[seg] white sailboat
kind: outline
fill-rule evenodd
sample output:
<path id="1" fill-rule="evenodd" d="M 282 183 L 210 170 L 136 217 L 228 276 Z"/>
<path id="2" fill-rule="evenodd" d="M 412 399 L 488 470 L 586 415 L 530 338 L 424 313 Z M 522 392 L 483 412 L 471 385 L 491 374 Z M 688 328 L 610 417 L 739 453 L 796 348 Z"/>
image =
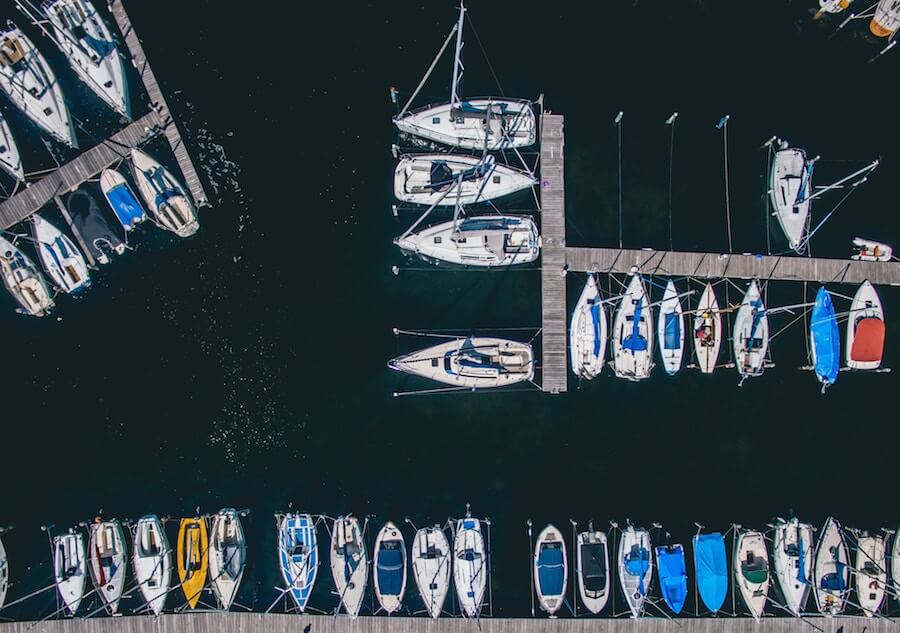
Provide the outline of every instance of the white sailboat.
<path id="1" fill-rule="evenodd" d="M 53 537 L 53 564 L 55 581 L 60 597 L 69 615 L 74 617 L 84 596 L 85 583 L 87 576 L 87 565 L 84 538 L 82 533 L 71 530 L 65 534 Z"/>
<path id="2" fill-rule="evenodd" d="M 865 534 L 858 537 L 855 565 L 855 583 L 859 604 L 865 616 L 871 618 L 879 613 L 885 597 L 887 581 L 887 568 L 885 538 L 881 535 L 871 536 Z"/>
<path id="3" fill-rule="evenodd" d="M 24 112 L 35 124 L 57 140 L 74 148 L 78 147 L 73 124 L 61 87 L 46 60 L 33 44 L 15 24 L 8 20 L 6 30 L 0 32 L 0 88 L 20 110 Z"/>
<path id="4" fill-rule="evenodd" d="M 658 324 L 657 333 L 660 352 L 665 370 L 669 375 L 674 375 L 681 369 L 685 337 L 684 332 L 684 316 L 678 292 L 673 281 L 669 280 L 665 289 L 663 298 L 659 306 Z"/>
<path id="5" fill-rule="evenodd" d="M 769 177 L 769 193 L 776 217 L 788 240 L 790 248 L 799 252 L 802 248 L 802 244 L 807 230 L 810 206 L 809 198 L 812 192 L 812 175 L 814 161 L 808 160 L 806 152 L 802 149 L 790 147 L 788 142 L 778 139 L 779 148 L 775 153 Z"/>
<path id="6" fill-rule="evenodd" d="M 522 342 L 490 337 L 468 337 L 453 340 L 414 352 L 391 360 L 388 365 L 391 369 L 419 376 L 454 386 L 476 389 L 505 386 L 532 379 L 534 372 L 534 358 L 531 346 Z"/>
<path id="7" fill-rule="evenodd" d="M 375 567 L 373 577 L 375 594 L 381 608 L 389 615 L 401 609 L 407 581 L 407 557 L 406 546 L 402 534 L 395 524 L 389 521 L 382 528 L 377 535 L 374 547 L 373 561 Z"/>
<path id="8" fill-rule="evenodd" d="M 427 611 L 432 618 L 439 618 L 449 590 L 451 567 L 451 552 L 449 543 L 444 533 L 438 526 L 419 529 L 416 534 L 412 544 L 412 561 L 413 573 L 420 595 Z"/>
<path id="9" fill-rule="evenodd" d="M 773 553 L 775 573 L 786 606 L 790 612 L 797 616 L 801 615 L 805 609 L 809 593 L 813 584 L 813 529 L 809 524 L 801 523 L 794 517 L 787 521 L 779 520 L 775 528 L 773 544 Z"/>
<path id="10" fill-rule="evenodd" d="M 736 315 L 733 334 L 733 340 L 735 363 L 742 382 L 748 377 L 754 377 L 762 375 L 764 369 L 769 340 L 768 316 L 762 299 L 757 281 L 753 279 L 750 283 Z"/>
<path id="11" fill-rule="evenodd" d="M 620 541 L 618 567 L 620 583 L 633 618 L 639 618 L 643 608 L 644 602 L 649 592 L 652 578 L 653 565 L 651 551 L 651 544 L 648 532 L 642 528 L 636 528 L 629 525 L 622 532 Z"/>
<path id="12" fill-rule="evenodd" d="M 16 180 L 20 182 L 24 182 L 25 178 L 19 150 L 5 117 L 0 114 L 0 168 Z"/>
<path id="13" fill-rule="evenodd" d="M 586 283 L 573 312 L 569 332 L 571 369 L 577 376 L 590 380 L 600 374 L 604 366 L 608 334 L 607 317 L 594 274 L 588 273 Z"/>
<path id="14" fill-rule="evenodd" d="M 454 542 L 454 582 L 457 596 L 463 616 L 469 618 L 475 618 L 479 616 L 483 602 L 488 571 L 487 567 L 485 542 L 482 534 L 480 520 L 468 516 L 457 521 Z"/>
<path id="15" fill-rule="evenodd" d="M 126 543 L 121 526 L 117 520 L 102 521 L 98 518 L 90 526 L 89 553 L 88 560 L 92 579 L 96 590 L 105 604 L 110 614 L 114 615 L 118 610 L 119 603 L 123 593 L 126 574 L 127 558 Z"/>
<path id="16" fill-rule="evenodd" d="M 242 578 L 247 558 L 247 547 L 238 511 L 230 508 L 219 510 L 212 518 L 210 534 L 209 573 L 211 585 L 222 610 L 228 610 L 233 603 Z"/>
<path id="17" fill-rule="evenodd" d="M 559 530 L 552 525 L 548 525 L 540 533 L 535 544 L 534 561 L 534 580 L 539 604 L 542 610 L 552 616 L 561 608 L 565 599 L 565 593 L 567 585 L 568 565 L 565 542 Z"/>
<path id="18" fill-rule="evenodd" d="M 466 205 L 493 200 L 531 187 L 537 183 L 532 174 L 497 163 L 492 154 L 482 157 L 439 153 L 435 154 L 414 154 L 401 157 L 394 171 L 394 194 L 396 198 L 405 202 L 426 205 L 448 205 L 459 204 Z"/>
<path id="19" fill-rule="evenodd" d="M 616 376 L 633 381 L 637 381 L 648 378 L 653 367 L 653 338 L 651 334 L 652 310 L 647 297 L 641 276 L 637 273 L 632 273 L 628 287 L 623 295 L 616 313 L 611 334 L 613 347 L 613 366 Z"/>
<path id="20" fill-rule="evenodd" d="M 833 517 L 829 517 L 821 531 L 816 551 L 814 578 L 816 602 L 820 613 L 826 616 L 834 616 L 843 612 L 849 592 L 849 555 L 840 525 Z"/>
<path id="21" fill-rule="evenodd" d="M 139 519 L 133 533 L 133 560 L 135 580 L 147 607 L 157 616 L 162 613 L 171 584 L 172 566 L 172 551 L 162 523 L 156 515 L 145 515 Z"/>
<path id="22" fill-rule="evenodd" d="M 32 316 L 46 316 L 54 308 L 54 302 L 50 295 L 44 279 L 31 260 L 19 249 L 13 244 L 0 236 L 0 274 L 7 289 L 20 306 L 22 313 Z"/>
<path id="23" fill-rule="evenodd" d="M 89 0 L 50 0 L 43 3 L 41 8 L 52 28 L 51 38 L 59 49 L 67 58 L 72 68 L 81 80 L 108 105 L 127 119 L 131 120 L 131 112 L 128 86 L 124 66 L 116 44 L 108 28 Z M 33 19 L 38 19 L 27 6 L 20 2 L 20 7 Z"/>
<path id="24" fill-rule="evenodd" d="M 182 184 L 174 177 L 170 171 L 145 153 L 135 148 L 131 152 L 131 166 L 134 179 L 151 215 L 160 227 L 170 231 L 183 238 L 189 237 L 197 232 L 200 226 L 196 210 Z"/>
<path id="25" fill-rule="evenodd" d="M 735 550 L 735 558 L 733 566 L 733 573 L 742 598 L 754 619 L 759 622 L 763 616 L 766 605 L 770 579 L 769 570 L 768 554 L 764 535 L 757 531 L 745 530 L 738 535 Z"/>
<path id="26" fill-rule="evenodd" d="M 577 571 L 579 591 L 582 602 L 589 611 L 595 614 L 599 614 L 605 606 L 609 598 L 611 573 L 609 563 L 608 541 L 605 533 L 597 531 L 580 532 L 577 538 Z"/>
<path id="27" fill-rule="evenodd" d="M 694 317 L 693 327 L 695 352 L 699 369 L 702 373 L 711 374 L 716 368 L 719 352 L 724 335 L 720 310 L 712 283 L 707 283 L 699 301 Z"/>
<path id="28" fill-rule="evenodd" d="M 881 367 L 886 332 L 883 308 L 877 292 L 872 284 L 866 280 L 858 288 L 851 303 L 846 332 L 845 361 L 847 367 L 854 370 L 873 370 Z"/>
<path id="29" fill-rule="evenodd" d="M 31 231 L 37 253 L 43 268 L 57 288 L 69 294 L 76 293 L 90 286 L 90 275 L 83 256 L 71 240 L 50 222 L 36 214 L 30 217 Z"/>
<path id="30" fill-rule="evenodd" d="M 333 528 L 330 555 L 330 564 L 335 587 L 346 613 L 354 620 L 358 615 L 363 601 L 368 574 L 368 561 L 362 531 L 358 520 L 351 516 L 336 518 Z"/>
<path id="31" fill-rule="evenodd" d="M 465 99 L 459 93 L 463 74 L 462 54 L 463 44 L 463 25 L 466 10 L 461 1 L 458 20 L 419 86 L 405 106 L 393 119 L 400 131 L 455 147 L 479 150 L 497 150 L 530 146 L 536 141 L 536 124 L 531 102 L 526 100 L 490 97 Z M 449 102 L 427 106 L 413 110 L 408 109 L 455 33 L 456 37 L 455 54 Z"/>

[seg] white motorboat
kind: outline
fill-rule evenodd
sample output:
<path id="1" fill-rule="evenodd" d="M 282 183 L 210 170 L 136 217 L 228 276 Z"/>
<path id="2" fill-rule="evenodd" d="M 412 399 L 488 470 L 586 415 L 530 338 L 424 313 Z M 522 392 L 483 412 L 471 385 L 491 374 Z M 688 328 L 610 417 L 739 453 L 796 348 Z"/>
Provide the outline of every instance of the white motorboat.
<path id="1" fill-rule="evenodd" d="M 173 564 L 172 551 L 162 521 L 155 515 L 146 515 L 140 518 L 134 529 L 133 540 L 133 562 L 135 579 L 146 606 L 152 613 L 158 616 L 162 613 L 171 584 Z"/>
<path id="2" fill-rule="evenodd" d="M 851 303 L 846 331 L 845 361 L 847 368 L 858 370 L 871 370 L 878 369 L 882 362 L 886 332 L 883 308 L 878 294 L 873 285 L 866 280 L 859 287 Z"/>
<path id="3" fill-rule="evenodd" d="M 842 613 L 849 595 L 849 553 L 839 524 L 833 517 L 829 517 L 821 531 L 816 551 L 814 576 L 816 601 L 819 612 L 826 616 L 834 616 Z"/>
<path id="4" fill-rule="evenodd" d="M 361 527 L 358 520 L 351 516 L 336 518 L 333 527 L 330 554 L 330 564 L 336 591 L 347 614 L 354 619 L 358 616 L 363 601 L 368 574 L 368 561 Z"/>
<path id="5" fill-rule="evenodd" d="M 649 303 L 640 274 L 633 273 L 628 286 L 622 297 L 614 319 L 611 336 L 613 348 L 613 366 L 616 376 L 633 381 L 649 378 L 653 365 L 652 308 Z"/>
<path id="6" fill-rule="evenodd" d="M 492 337 L 468 337 L 453 340 L 414 352 L 391 360 L 388 365 L 391 369 L 419 376 L 454 386 L 476 389 L 505 386 L 533 379 L 534 371 L 534 357 L 532 347 L 526 343 Z"/>
<path id="7" fill-rule="evenodd" d="M 0 31 L 0 88 L 20 110 L 26 114 L 35 124 L 55 139 L 74 148 L 78 147 L 73 124 L 61 87 L 46 60 L 33 44 L 15 24 L 8 20 L 6 31 Z"/>
<path id="8" fill-rule="evenodd" d="M 24 182 L 25 178 L 19 150 L 6 119 L 4 116 L 0 115 L 0 168 L 17 181 Z"/>
<path id="9" fill-rule="evenodd" d="M 388 522 L 380 530 L 375 540 L 373 559 L 375 569 L 373 575 L 375 595 L 382 609 L 389 615 L 400 610 L 405 592 L 407 579 L 406 569 L 407 565 L 407 556 L 405 543 L 401 532 L 394 523 Z"/>
<path id="10" fill-rule="evenodd" d="M 722 341 L 725 335 L 722 329 L 722 323 L 721 314 L 713 286 L 708 282 L 699 301 L 694 317 L 693 327 L 694 335 L 694 345 L 698 366 L 702 373 L 709 374 L 715 370 Z"/>
<path id="11" fill-rule="evenodd" d="M 108 105 L 127 119 L 131 119 L 131 112 L 128 85 L 122 58 L 110 31 L 89 0 L 50 0 L 42 4 L 42 9 L 52 27 L 52 38 L 59 49 L 67 58 L 74 71 L 84 83 Z"/>
<path id="12" fill-rule="evenodd" d="M 644 603 L 650 589 L 653 567 L 649 534 L 645 529 L 628 525 L 622 532 L 620 541 L 618 565 L 621 587 L 633 618 L 639 618 L 642 611 Z"/>
<path id="13" fill-rule="evenodd" d="M 0 274 L 7 289 L 13 297 L 19 303 L 21 312 L 33 316 L 46 316 L 53 309 L 54 304 L 43 277 L 29 258 L 13 244 L 0 236 Z"/>
<path id="14" fill-rule="evenodd" d="M 65 534 L 53 537 L 53 562 L 55 582 L 61 599 L 69 615 L 74 617 L 84 596 L 85 583 L 87 576 L 87 565 L 84 538 L 82 533 L 71 530 Z"/>
<path id="15" fill-rule="evenodd" d="M 427 611 L 432 618 L 439 618 L 450 586 L 451 560 L 450 545 L 444 533 L 438 526 L 419 529 L 416 534 L 412 546 L 412 562 L 413 574 L 421 597 Z"/>
<path id="16" fill-rule="evenodd" d="M 559 530 L 552 525 L 548 525 L 540 533 L 535 544 L 534 561 L 534 581 L 539 604 L 542 610 L 552 616 L 561 608 L 564 602 L 568 575 L 568 565 L 565 542 Z"/>
<path id="17" fill-rule="evenodd" d="M 458 210 L 453 220 L 431 226 L 416 232 L 408 231 L 394 240 L 395 244 L 404 251 L 417 255 L 428 261 L 440 261 L 458 265 L 489 268 L 534 262 L 538 258 L 540 247 L 538 229 L 531 217 L 511 215 L 481 215 L 460 217 Z"/>
<path id="18" fill-rule="evenodd" d="M 89 272 L 83 256 L 71 240 L 50 222 L 36 214 L 30 217 L 31 232 L 42 267 L 56 287 L 69 294 L 76 293 L 90 286 L 91 281 Z"/>
<path id="19" fill-rule="evenodd" d="M 136 148 L 131 150 L 131 162 L 132 174 L 139 190 L 154 220 L 160 227 L 170 231 L 183 238 L 191 236 L 199 230 L 200 225 L 196 210 L 183 186 L 174 175 L 157 161 Z"/>
<path id="20" fill-rule="evenodd" d="M 808 160 L 805 150 L 790 147 L 786 141 L 779 141 L 779 148 L 775 153 L 769 178 L 769 194 L 777 218 L 792 250 L 801 251 L 807 230 L 809 218 L 810 202 L 809 198 L 812 193 L 812 175 L 814 161 Z"/>
<path id="21" fill-rule="evenodd" d="M 137 225 L 146 219 L 146 213 L 123 175 L 117 170 L 108 168 L 102 171 L 100 177 L 100 187 L 107 201 L 126 233 L 135 229 Z"/>
<path id="22" fill-rule="evenodd" d="M 662 300 L 659 306 L 658 324 L 657 333 L 660 352 L 666 373 L 673 376 L 681 369 L 685 337 L 684 330 L 684 316 L 678 292 L 673 281 L 669 280 L 666 286 Z"/>
<path id="23" fill-rule="evenodd" d="M 892 260 L 892 247 L 886 244 L 858 237 L 855 237 L 852 242 L 854 249 L 854 253 L 850 258 L 854 260 L 886 262 Z"/>
<path id="24" fill-rule="evenodd" d="M 573 312 L 570 327 L 570 355 L 572 372 L 578 376 L 590 380 L 601 373 L 604 364 L 608 334 L 607 317 L 593 273 L 588 273 L 586 283 Z"/>
<path id="25" fill-rule="evenodd" d="M 879 614 L 885 597 L 887 581 L 887 566 L 885 538 L 880 535 L 872 536 L 864 534 L 858 537 L 855 565 L 855 578 L 856 590 L 859 604 L 865 616 L 870 618 Z"/>
<path id="26" fill-rule="evenodd" d="M 577 571 L 579 591 L 582 602 L 589 611 L 595 614 L 599 614 L 605 606 L 609 598 L 611 573 L 609 563 L 608 541 L 605 533 L 597 531 L 580 532 L 577 538 Z"/>
<path id="27" fill-rule="evenodd" d="M 775 574 L 787 609 L 797 617 L 804 612 L 813 582 L 813 529 L 809 524 L 801 523 L 794 517 L 787 521 L 780 520 L 775 528 L 773 551 Z"/>
<path id="28" fill-rule="evenodd" d="M 766 607 L 770 579 L 769 574 L 769 561 L 765 538 L 762 533 L 750 530 L 743 530 L 738 536 L 735 549 L 735 558 L 733 566 L 733 573 L 743 601 L 756 621 L 761 621 Z"/>
<path id="29" fill-rule="evenodd" d="M 230 508 L 219 510 L 212 518 L 210 534 L 209 573 L 211 584 L 220 606 L 224 610 L 228 610 L 233 602 L 240 584 L 247 560 L 247 546 L 238 511 Z"/>
<path id="30" fill-rule="evenodd" d="M 468 517 L 458 520 L 454 540 L 454 581 L 457 597 L 464 617 L 475 618 L 479 616 L 484 596 L 488 571 L 486 557 L 486 549 L 479 519 Z"/>
<path id="31" fill-rule="evenodd" d="M 394 171 L 394 194 L 396 198 L 405 202 L 427 205 L 466 205 L 493 200 L 532 187 L 537 181 L 531 174 L 496 162 L 493 155 L 477 156 L 438 153 L 434 154 L 414 154 L 402 156 Z"/>
<path id="32" fill-rule="evenodd" d="M 769 340 L 768 316 L 762 299 L 757 281 L 753 279 L 750 283 L 739 308 L 734 322 L 733 339 L 735 362 L 742 383 L 745 378 L 760 376 L 764 371 Z"/>
<path id="33" fill-rule="evenodd" d="M 123 592 L 126 575 L 127 559 L 126 543 L 121 526 L 117 520 L 101 521 L 98 517 L 89 527 L 90 534 L 88 563 L 92 579 L 96 590 L 105 604 L 109 613 L 114 615 L 117 611 Z"/>

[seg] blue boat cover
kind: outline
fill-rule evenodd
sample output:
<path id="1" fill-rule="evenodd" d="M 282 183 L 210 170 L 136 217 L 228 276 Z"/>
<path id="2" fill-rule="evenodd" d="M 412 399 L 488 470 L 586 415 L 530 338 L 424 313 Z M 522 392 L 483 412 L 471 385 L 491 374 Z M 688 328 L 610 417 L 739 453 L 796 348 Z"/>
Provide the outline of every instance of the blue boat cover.
<path id="1" fill-rule="evenodd" d="M 547 596 L 556 596 L 564 593 L 564 561 L 560 542 L 542 545 L 536 562 L 538 573 L 538 578 L 541 594 Z"/>
<path id="2" fill-rule="evenodd" d="M 680 349 L 681 345 L 681 320 L 676 312 L 665 312 L 664 335 L 664 343 L 665 349 L 673 350 L 674 349 Z"/>
<path id="3" fill-rule="evenodd" d="M 698 535 L 694 537 L 694 551 L 696 579 L 700 596 L 708 609 L 714 613 L 720 610 L 725 600 L 728 589 L 728 579 L 726 550 L 723 536 L 717 533 Z"/>
<path id="4" fill-rule="evenodd" d="M 647 350 L 648 344 L 646 338 L 641 335 L 639 331 L 642 316 L 643 304 L 643 298 L 638 300 L 633 318 L 632 333 L 625 338 L 622 344 L 624 349 L 631 351 L 633 353 Z"/>
<path id="5" fill-rule="evenodd" d="M 315 524 L 306 514 L 287 518 L 282 527 L 279 537 L 279 554 L 281 569 L 289 586 L 290 592 L 300 610 L 304 609 L 312 589 L 318 565 L 315 532 Z M 305 575 L 305 579 L 298 579 L 294 577 L 294 569 L 300 569 Z"/>
<path id="6" fill-rule="evenodd" d="M 686 567 L 683 549 L 681 545 L 675 545 L 656 548 L 659 577 L 663 598 L 675 615 L 680 614 L 684 606 L 687 594 L 687 584 Z"/>
<path id="7" fill-rule="evenodd" d="M 644 585 L 644 578 L 649 569 L 650 561 L 650 553 L 646 548 L 642 547 L 637 544 L 633 544 L 630 551 L 625 554 L 625 569 L 628 574 L 639 578 L 639 592 L 642 596 L 646 594 L 646 588 Z"/>
<path id="8" fill-rule="evenodd" d="M 806 564 L 806 554 L 802 537 L 798 537 L 798 544 L 799 548 L 798 557 L 798 571 L 797 580 L 802 584 L 807 584 L 807 576 L 805 568 Z"/>
<path id="9" fill-rule="evenodd" d="M 796 197 L 796 203 L 800 203 L 806 199 L 808 194 L 808 186 L 811 181 L 813 171 L 814 163 L 810 162 L 807 162 L 805 171 L 801 178 L 801 184 Z"/>
<path id="10" fill-rule="evenodd" d="M 601 337 L 600 328 L 600 317 L 599 312 L 601 308 L 600 303 L 594 303 L 590 309 L 592 319 L 594 339 L 593 348 L 593 355 L 595 358 L 600 356 Z"/>
<path id="11" fill-rule="evenodd" d="M 829 293 L 823 286 L 818 291 L 812 313 L 810 325 L 810 334 L 815 353 L 815 372 L 822 382 L 826 384 L 833 384 L 836 380 L 840 367 L 840 340 L 837 321 L 833 304 Z"/>
<path id="12" fill-rule="evenodd" d="M 126 230 L 133 228 L 133 226 L 144 219 L 145 215 L 144 209 L 136 199 L 130 189 L 126 185 L 122 184 L 111 189 L 106 195 L 108 201 L 117 218 Z"/>
<path id="13" fill-rule="evenodd" d="M 402 590 L 405 568 L 405 563 L 400 541 L 394 540 L 382 542 L 376 563 L 379 590 L 382 595 L 398 596 Z"/>

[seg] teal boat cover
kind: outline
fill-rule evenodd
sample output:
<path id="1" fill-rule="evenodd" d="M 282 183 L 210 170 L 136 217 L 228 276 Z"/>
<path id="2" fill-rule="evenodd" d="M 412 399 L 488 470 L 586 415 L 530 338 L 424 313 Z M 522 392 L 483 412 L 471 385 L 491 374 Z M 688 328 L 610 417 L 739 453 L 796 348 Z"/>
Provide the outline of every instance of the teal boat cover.
<path id="1" fill-rule="evenodd" d="M 561 595 L 565 592 L 564 581 L 564 574 L 565 564 L 560 542 L 552 542 L 541 545 L 536 563 L 541 594 L 545 596 L 556 596 Z"/>
<path id="2" fill-rule="evenodd" d="M 718 612 L 724 603 L 728 589 L 728 578 L 726 549 L 723 536 L 719 533 L 713 533 L 694 536 L 694 557 L 696 580 L 701 599 L 708 609 L 714 613 Z"/>
<path id="3" fill-rule="evenodd" d="M 820 380 L 827 385 L 833 384 L 836 380 L 840 369 L 840 339 L 835 311 L 830 294 L 823 286 L 818 291 L 812 313 L 810 325 L 810 336 L 815 352 L 815 371 Z"/>
<path id="4" fill-rule="evenodd" d="M 658 571 L 663 598 L 674 614 L 679 615 L 683 609 L 687 594 L 687 582 L 686 567 L 683 548 L 681 545 L 670 545 L 656 548 Z"/>

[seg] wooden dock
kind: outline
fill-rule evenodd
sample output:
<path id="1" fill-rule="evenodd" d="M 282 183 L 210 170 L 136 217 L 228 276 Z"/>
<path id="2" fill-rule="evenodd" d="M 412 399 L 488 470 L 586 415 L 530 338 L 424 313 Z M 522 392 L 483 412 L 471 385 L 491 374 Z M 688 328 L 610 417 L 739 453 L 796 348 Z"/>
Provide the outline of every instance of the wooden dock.
<path id="1" fill-rule="evenodd" d="M 111 0 L 110 9 L 125 40 L 134 65 L 138 72 L 150 99 L 150 105 L 159 115 L 164 123 L 163 132 L 174 154 L 191 195 L 198 206 L 208 205 L 208 199 L 200 179 L 182 139 L 178 128 L 171 114 L 167 103 L 141 45 L 140 41 L 120 0 Z"/>
<path id="2" fill-rule="evenodd" d="M 103 617 L 0 624 L 0 633 L 471 633 L 476 630 L 483 633 L 752 633 L 762 631 L 766 633 L 815 632 L 812 627 L 790 617 L 771 617 L 758 624 L 750 617 L 682 618 L 671 620 L 662 618 L 608 619 L 583 617 L 576 619 L 521 618 L 482 618 L 476 623 L 461 618 L 391 617 L 361 617 L 353 621 L 346 616 L 314 615 L 295 615 L 224 612 L 168 614 L 157 618 L 150 616 Z M 896 633 L 899 624 L 883 619 L 869 619 L 862 617 L 827 618 L 812 615 L 806 619 L 825 633 Z"/>
<path id="3" fill-rule="evenodd" d="M 158 112 L 151 112 L 99 144 L 87 150 L 71 161 L 63 165 L 0 204 L 0 227 L 7 229 L 24 220 L 60 195 L 70 192 L 87 180 L 95 176 L 104 169 L 126 157 L 131 149 L 139 145 L 159 132 L 162 122 Z"/>
<path id="4" fill-rule="evenodd" d="M 565 251 L 565 192 L 564 169 L 564 119 L 562 115 L 543 114 L 541 118 L 541 220 L 542 338 L 541 387 L 544 392 L 557 394 L 567 391 L 567 341 L 566 322 L 567 312 L 564 268 L 566 256 Z"/>

